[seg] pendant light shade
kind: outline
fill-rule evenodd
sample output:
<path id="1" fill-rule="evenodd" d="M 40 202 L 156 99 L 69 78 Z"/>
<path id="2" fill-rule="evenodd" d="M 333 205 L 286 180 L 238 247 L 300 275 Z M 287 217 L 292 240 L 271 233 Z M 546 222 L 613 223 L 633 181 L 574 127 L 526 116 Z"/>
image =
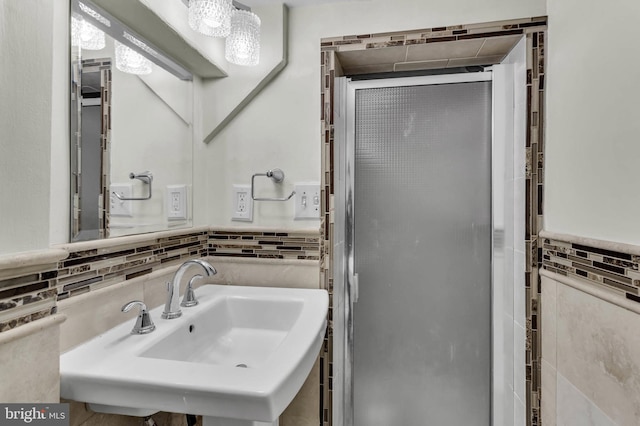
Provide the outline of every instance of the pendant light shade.
<path id="1" fill-rule="evenodd" d="M 86 50 L 102 50 L 105 46 L 105 33 L 93 25 L 83 20 L 72 17 L 71 28 L 71 40 L 73 46 L 78 46 Z"/>
<path id="2" fill-rule="evenodd" d="M 241 10 L 235 10 L 231 16 L 231 30 L 225 44 L 225 58 L 230 62 L 238 65 L 249 66 L 254 66 L 259 63 L 260 47 L 260 30 L 261 22 L 259 17 L 255 14 L 249 11 Z"/>
<path id="3" fill-rule="evenodd" d="M 82 21 L 73 16 L 71 18 L 71 45 L 75 47 L 79 47 L 80 45 L 80 34 L 82 23 Z"/>
<path id="4" fill-rule="evenodd" d="M 141 75 L 151 74 L 152 70 L 151 62 L 147 59 L 127 46 L 115 40 L 115 58 L 116 68 L 121 71 L 127 73 Z"/>
<path id="5" fill-rule="evenodd" d="M 228 37 L 230 30 L 230 19 L 233 9 L 232 4 L 232 0 L 189 0 L 188 21 L 190 27 L 196 31 L 209 36 L 218 37 Z"/>

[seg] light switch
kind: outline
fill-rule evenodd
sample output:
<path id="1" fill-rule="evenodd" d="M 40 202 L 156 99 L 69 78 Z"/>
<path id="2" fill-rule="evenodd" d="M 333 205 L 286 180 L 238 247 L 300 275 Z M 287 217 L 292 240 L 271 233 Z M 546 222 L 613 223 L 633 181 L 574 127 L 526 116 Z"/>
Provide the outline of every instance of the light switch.
<path id="1" fill-rule="evenodd" d="M 118 199 L 113 193 L 116 192 L 121 196 L 127 198 L 132 198 L 132 184 L 129 183 L 125 184 L 114 184 L 110 185 L 110 207 L 109 212 L 112 217 L 133 217 L 133 210 L 132 201 L 126 201 Z"/>
<path id="2" fill-rule="evenodd" d="M 320 185 L 316 183 L 301 183 L 294 186 L 295 193 L 294 198 L 294 219 L 319 219 L 320 215 Z"/>

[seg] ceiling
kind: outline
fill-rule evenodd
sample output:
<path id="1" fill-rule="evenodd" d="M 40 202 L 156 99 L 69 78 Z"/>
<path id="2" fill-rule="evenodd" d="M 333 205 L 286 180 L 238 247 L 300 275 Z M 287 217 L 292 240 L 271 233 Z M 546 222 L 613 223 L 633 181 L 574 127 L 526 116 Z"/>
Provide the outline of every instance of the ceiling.
<path id="1" fill-rule="evenodd" d="M 371 1 L 369 0 L 237 0 L 241 3 L 246 5 L 250 7 L 258 7 L 266 5 L 281 4 L 283 3 L 290 7 L 294 7 L 315 5 L 331 3 L 339 3 L 354 2 Z"/>
<path id="2" fill-rule="evenodd" d="M 502 60 L 522 37 L 521 35 L 484 38 L 443 42 L 438 42 L 358 50 L 339 52 L 337 54 L 345 75 L 409 71 L 446 68 L 463 67 L 478 65 L 489 65 L 501 62 Z"/>

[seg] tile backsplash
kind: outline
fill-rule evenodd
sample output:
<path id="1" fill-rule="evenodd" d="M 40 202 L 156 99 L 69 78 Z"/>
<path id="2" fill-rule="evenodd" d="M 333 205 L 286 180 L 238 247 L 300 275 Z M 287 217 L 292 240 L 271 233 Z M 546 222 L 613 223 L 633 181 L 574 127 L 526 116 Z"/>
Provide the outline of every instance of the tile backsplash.
<path id="1" fill-rule="evenodd" d="M 31 266 L 21 267 L 11 263 L 10 258 L 2 263 L 6 268 L 0 267 L 0 333 L 55 313 L 56 302 L 146 275 L 169 266 L 176 266 L 189 259 L 209 256 L 264 259 L 319 260 L 319 233 L 312 231 L 282 231 L 254 230 L 241 231 L 226 229 L 199 228 L 195 230 L 173 231 L 102 240 L 98 244 L 81 243 L 59 246 L 68 253 L 66 257 L 58 261 L 38 265 L 37 258 L 31 260 Z"/>
<path id="2" fill-rule="evenodd" d="M 299 232 L 295 233 L 285 232 L 256 232 L 215 230 L 209 232 L 208 255 L 213 256 L 238 257 L 268 259 L 309 260 L 319 260 L 319 232 Z"/>
<path id="3" fill-rule="evenodd" d="M 541 251 L 543 267 L 547 270 L 565 276 L 585 280 L 594 285 L 611 293 L 619 295 L 631 301 L 640 303 L 640 248 L 625 245 L 592 240 L 544 232 L 543 237 Z"/>

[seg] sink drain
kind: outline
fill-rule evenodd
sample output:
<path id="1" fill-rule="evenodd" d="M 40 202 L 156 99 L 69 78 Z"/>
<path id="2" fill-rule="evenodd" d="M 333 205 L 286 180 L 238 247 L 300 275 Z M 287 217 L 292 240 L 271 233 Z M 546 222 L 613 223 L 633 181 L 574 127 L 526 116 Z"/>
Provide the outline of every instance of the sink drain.
<path id="1" fill-rule="evenodd" d="M 248 366 L 246 364 L 242 363 L 238 364 L 234 367 L 244 368 L 248 368 Z"/>

